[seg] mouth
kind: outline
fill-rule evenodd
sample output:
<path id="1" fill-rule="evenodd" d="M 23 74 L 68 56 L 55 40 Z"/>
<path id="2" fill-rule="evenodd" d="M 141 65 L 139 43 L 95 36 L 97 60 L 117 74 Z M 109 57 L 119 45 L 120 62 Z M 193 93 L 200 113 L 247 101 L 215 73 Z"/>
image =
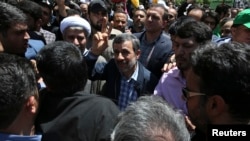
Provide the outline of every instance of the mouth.
<path id="1" fill-rule="evenodd" d="M 177 63 L 177 61 L 186 61 L 186 59 L 184 57 L 180 56 L 176 56 L 175 58 Z"/>
<path id="2" fill-rule="evenodd" d="M 118 62 L 117 61 L 117 66 L 119 67 L 123 67 L 122 68 L 126 66 L 126 62 L 122 61 Z"/>

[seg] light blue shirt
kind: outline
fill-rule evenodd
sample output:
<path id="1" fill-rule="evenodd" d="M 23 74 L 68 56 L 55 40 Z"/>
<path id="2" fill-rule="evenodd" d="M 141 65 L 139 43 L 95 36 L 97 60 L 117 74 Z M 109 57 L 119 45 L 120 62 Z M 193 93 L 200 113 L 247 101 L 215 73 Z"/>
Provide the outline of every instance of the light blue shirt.
<path id="1" fill-rule="evenodd" d="M 25 136 L 21 135 L 10 134 L 0 133 L 0 141 L 41 141 L 42 135 Z"/>

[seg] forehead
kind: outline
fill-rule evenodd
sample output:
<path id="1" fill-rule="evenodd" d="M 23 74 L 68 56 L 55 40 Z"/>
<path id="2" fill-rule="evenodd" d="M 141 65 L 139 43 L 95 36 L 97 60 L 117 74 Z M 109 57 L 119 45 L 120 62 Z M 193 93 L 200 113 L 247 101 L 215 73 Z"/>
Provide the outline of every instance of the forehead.
<path id="1" fill-rule="evenodd" d="M 177 15 L 177 11 L 175 9 L 171 8 L 169 8 L 168 11 L 169 14 Z"/>
<path id="2" fill-rule="evenodd" d="M 229 21 L 225 23 L 221 28 L 231 28 L 232 24 L 233 26 L 233 21 Z"/>
<path id="3" fill-rule="evenodd" d="M 135 10 L 135 15 L 146 15 L 146 13 L 144 11 L 138 10 L 136 12 Z"/>
<path id="4" fill-rule="evenodd" d="M 12 23 L 10 26 L 10 30 L 18 31 L 27 30 L 28 28 L 28 27 L 27 23 Z"/>
<path id="5" fill-rule="evenodd" d="M 133 46 L 131 41 L 126 41 L 122 43 L 114 43 L 113 48 L 115 50 L 123 50 L 124 49 L 129 50 L 133 50 Z"/>
<path id="6" fill-rule="evenodd" d="M 115 13 L 114 18 L 119 18 L 117 17 L 122 18 L 126 18 L 126 14 L 124 13 Z"/>
<path id="7" fill-rule="evenodd" d="M 152 7 L 147 10 L 147 14 L 156 14 L 163 15 L 164 13 L 164 9 L 161 7 Z"/>
<path id="8" fill-rule="evenodd" d="M 175 36 L 175 42 L 179 44 L 196 44 L 196 42 L 194 38 L 195 37 L 185 38 L 180 38 L 179 36 Z"/>
<path id="9" fill-rule="evenodd" d="M 64 33 L 66 36 L 69 35 L 76 34 L 74 35 L 80 34 L 78 35 L 83 34 L 85 35 L 84 32 L 85 34 L 85 30 L 83 28 L 79 27 L 69 27 L 65 29 Z"/>

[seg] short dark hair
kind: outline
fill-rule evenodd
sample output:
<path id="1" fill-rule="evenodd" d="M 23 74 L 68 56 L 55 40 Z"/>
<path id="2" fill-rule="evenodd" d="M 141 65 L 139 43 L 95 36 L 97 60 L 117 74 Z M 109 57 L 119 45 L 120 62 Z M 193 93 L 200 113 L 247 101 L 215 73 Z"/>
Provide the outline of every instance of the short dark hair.
<path id="1" fill-rule="evenodd" d="M 195 50 L 191 57 L 191 63 L 194 73 L 200 77 L 200 91 L 205 94 L 209 96 L 214 95 L 220 95 L 225 101 L 229 106 L 229 111 L 231 116 L 236 119 L 240 121 L 248 121 L 250 117 L 250 113 L 245 110 L 250 108 L 250 101 L 249 103 L 250 95 L 250 61 L 249 63 L 250 55 L 250 46 L 246 44 L 243 44 L 235 42 L 231 42 L 229 43 L 225 43 L 219 46 L 215 44 L 207 44 L 203 47 Z"/>
<path id="2" fill-rule="evenodd" d="M 186 23 L 194 21 L 197 21 L 193 18 L 188 16 L 182 16 L 178 18 L 177 17 L 176 21 L 171 24 L 169 28 L 169 34 L 174 35 L 176 35 L 179 28 L 183 27 Z"/>
<path id="3" fill-rule="evenodd" d="M 175 34 L 181 38 L 187 38 L 194 37 L 195 41 L 200 44 L 203 44 L 207 42 L 211 41 L 212 37 L 212 31 L 210 27 L 204 23 L 199 21 L 190 21 L 192 22 L 188 22 L 181 27 L 177 30 L 177 34 Z"/>
<path id="4" fill-rule="evenodd" d="M 20 9 L 26 14 L 28 14 L 36 21 L 41 18 L 42 18 L 42 9 L 40 5 L 32 1 L 28 0 L 22 0 L 24 1 L 20 1 L 17 6 Z"/>
<path id="5" fill-rule="evenodd" d="M 20 112 L 23 106 L 27 99 L 31 96 L 35 96 L 35 98 L 38 98 L 38 93 L 37 84 L 35 76 L 34 68 L 30 61 L 22 57 L 17 56 L 12 54 L 2 53 L 0 55 L 0 83 L 1 81 L 0 90 L 0 119 L 5 122 L 0 122 L 0 129 L 5 129 L 9 127 L 16 118 Z"/>
<path id="6" fill-rule="evenodd" d="M 232 7 L 226 4 L 219 4 L 221 5 L 217 5 L 215 11 L 217 13 L 220 15 L 227 13 L 228 11 L 228 10 Z"/>
<path id="7" fill-rule="evenodd" d="M 2 34 L 7 32 L 7 31 L 11 26 L 12 25 L 16 23 L 27 23 L 27 18 L 26 16 L 21 10 L 14 6 L 3 2 L 0 2 L 0 31 Z"/>
<path id="8" fill-rule="evenodd" d="M 218 14 L 217 13 L 213 11 L 208 11 L 210 12 L 206 12 L 205 16 L 200 20 L 204 22 L 206 21 L 204 20 L 208 17 L 210 17 L 214 19 L 215 21 L 215 26 L 219 23 L 220 19 Z"/>
<path id="9" fill-rule="evenodd" d="M 86 84 L 87 80 L 87 67 L 85 61 L 81 52 L 78 47 L 77 48 L 74 44 L 64 41 L 57 41 L 55 42 L 47 45 L 43 48 L 41 50 L 37 55 L 36 59 L 37 61 L 37 68 L 45 83 L 55 95 L 62 96 L 62 97 L 71 95 L 76 92 L 79 91 L 83 90 Z"/>
<path id="10" fill-rule="evenodd" d="M 162 17 L 163 20 L 168 20 L 168 10 L 161 4 L 152 4 L 148 9 L 155 7 L 157 8 L 158 7 L 163 9 L 164 11 L 164 13 Z"/>

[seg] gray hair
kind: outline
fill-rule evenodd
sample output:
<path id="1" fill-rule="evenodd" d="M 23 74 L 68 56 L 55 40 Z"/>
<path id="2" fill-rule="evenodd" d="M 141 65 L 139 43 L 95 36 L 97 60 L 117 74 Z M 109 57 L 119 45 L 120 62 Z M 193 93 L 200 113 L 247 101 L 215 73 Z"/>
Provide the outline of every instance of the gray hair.
<path id="1" fill-rule="evenodd" d="M 131 41 L 133 46 L 133 50 L 136 51 L 140 49 L 140 42 L 139 40 L 135 35 L 127 33 L 123 33 L 118 35 L 114 38 L 112 46 L 114 46 L 114 44 L 120 44 L 125 42 L 126 41 Z"/>
<path id="2" fill-rule="evenodd" d="M 176 111 L 169 105 L 159 96 L 141 96 L 138 100 L 127 107 L 127 109 L 118 116 L 118 121 L 111 136 L 111 141 L 154 141 L 158 137 L 163 137 L 168 140 L 183 141 L 190 141 L 190 135 L 187 129 L 185 124 L 184 117 L 180 112 Z"/>

